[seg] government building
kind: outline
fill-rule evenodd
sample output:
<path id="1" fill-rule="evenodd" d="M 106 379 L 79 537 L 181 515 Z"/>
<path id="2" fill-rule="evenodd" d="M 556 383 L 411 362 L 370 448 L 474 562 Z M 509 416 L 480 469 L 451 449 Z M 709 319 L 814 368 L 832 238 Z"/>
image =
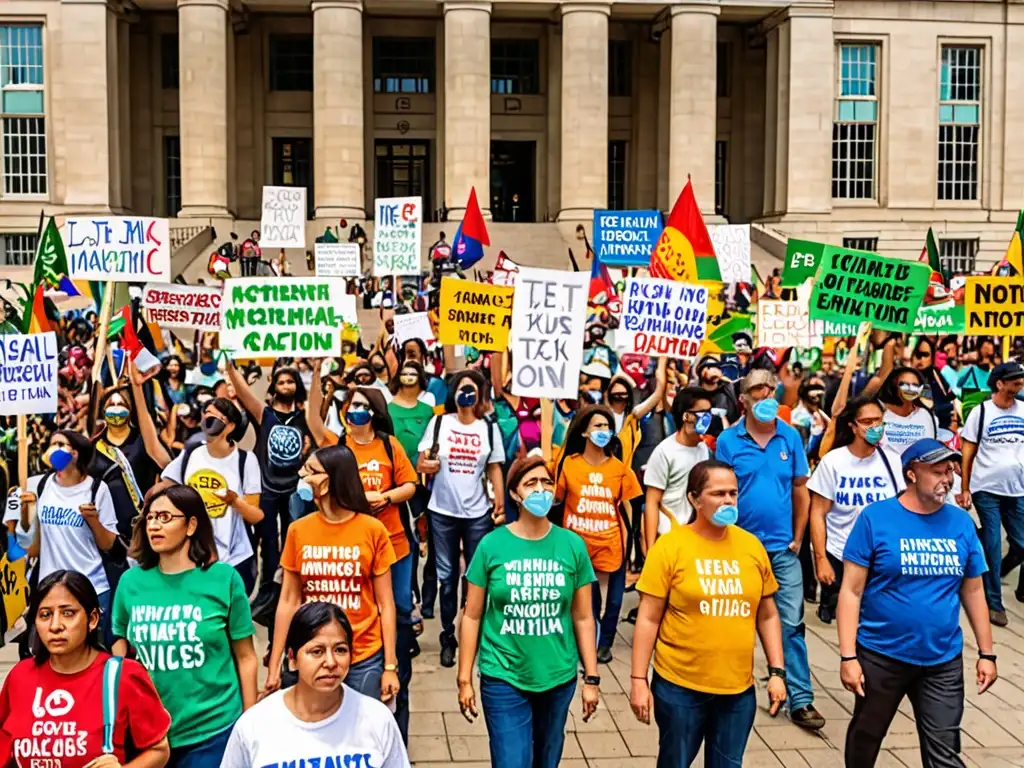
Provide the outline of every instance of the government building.
<path id="1" fill-rule="evenodd" d="M 529 264 L 563 260 L 578 223 L 589 221 L 595 208 L 668 210 L 689 176 L 708 222 L 750 223 L 754 246 L 778 257 L 788 235 L 905 256 L 919 254 L 929 225 L 935 229 L 945 267 L 954 273 L 983 269 L 1001 257 L 1024 199 L 1024 143 L 1013 132 L 1024 126 L 1024 103 L 1009 86 L 1024 83 L 1024 3 L 1019 0 L 834 0 L 788 4 L 771 0 L 715 0 L 670 4 L 637 1 L 453 0 L 5 0 L 0 3 L 0 170 L 0 263 L 13 268 L 31 263 L 40 211 L 57 216 L 119 213 L 170 218 L 173 244 L 191 264 L 234 229 L 243 240 L 258 225 L 263 185 L 307 187 L 309 238 L 343 218 L 371 229 L 374 197 L 420 195 L 425 203 L 424 247 L 444 228 L 450 239 L 473 186 L 489 219 L 493 246 Z"/>

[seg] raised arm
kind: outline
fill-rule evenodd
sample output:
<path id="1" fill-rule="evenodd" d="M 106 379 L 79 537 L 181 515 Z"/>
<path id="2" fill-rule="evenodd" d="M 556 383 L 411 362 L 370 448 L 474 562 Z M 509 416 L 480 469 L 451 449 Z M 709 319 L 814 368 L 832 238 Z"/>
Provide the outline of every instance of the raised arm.
<path id="1" fill-rule="evenodd" d="M 232 360 L 226 366 L 228 377 L 236 393 L 237 398 L 249 413 L 252 419 L 257 425 L 261 424 L 263 413 L 264 405 L 254 393 Z"/>
<path id="2" fill-rule="evenodd" d="M 314 367 L 306 410 L 306 423 L 312 436 L 318 447 L 324 446 L 327 433 L 329 432 L 324 421 L 322 405 L 324 401 L 321 383 L 321 370 L 319 365 Z"/>
<path id="3" fill-rule="evenodd" d="M 667 386 L 667 357 L 661 357 L 657 363 L 656 372 L 656 385 L 654 390 L 651 395 L 633 409 L 633 414 L 636 419 L 641 419 L 656 407 L 662 400 L 665 394 Z"/>
<path id="4" fill-rule="evenodd" d="M 171 456 L 161 441 L 153 418 L 147 406 L 143 389 L 144 378 L 137 369 L 134 361 L 129 360 L 129 369 L 135 413 L 141 437 L 148 454 L 162 471 L 171 461 Z"/>

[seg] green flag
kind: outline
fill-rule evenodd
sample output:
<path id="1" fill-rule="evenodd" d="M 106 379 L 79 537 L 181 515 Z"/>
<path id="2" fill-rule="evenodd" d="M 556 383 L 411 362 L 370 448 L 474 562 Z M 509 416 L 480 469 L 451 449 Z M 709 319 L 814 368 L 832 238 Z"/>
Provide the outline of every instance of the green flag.
<path id="1" fill-rule="evenodd" d="M 50 218 L 41 235 L 38 244 L 33 281 L 34 285 L 43 281 L 51 287 L 57 287 L 62 276 L 71 277 L 63 242 L 53 217 Z"/>
<path id="2" fill-rule="evenodd" d="M 919 257 L 919 262 L 927 262 L 933 273 L 943 274 L 939 256 L 939 253 L 932 228 L 929 227 L 926 237 L 926 242 Z"/>

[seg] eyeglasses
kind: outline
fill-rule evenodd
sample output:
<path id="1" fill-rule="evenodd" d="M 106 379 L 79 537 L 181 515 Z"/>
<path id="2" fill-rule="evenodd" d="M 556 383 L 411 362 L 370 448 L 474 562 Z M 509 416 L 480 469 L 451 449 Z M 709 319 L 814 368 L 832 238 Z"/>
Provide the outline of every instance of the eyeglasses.
<path id="1" fill-rule="evenodd" d="M 866 418 L 856 420 L 856 424 L 866 427 L 870 427 L 879 425 L 883 423 L 883 418 Z"/>
<path id="2" fill-rule="evenodd" d="M 187 516 L 181 513 L 174 513 L 163 511 L 159 512 L 150 512 L 144 517 L 147 524 L 155 521 L 161 526 L 169 524 L 172 520 L 180 518 L 183 519 Z"/>

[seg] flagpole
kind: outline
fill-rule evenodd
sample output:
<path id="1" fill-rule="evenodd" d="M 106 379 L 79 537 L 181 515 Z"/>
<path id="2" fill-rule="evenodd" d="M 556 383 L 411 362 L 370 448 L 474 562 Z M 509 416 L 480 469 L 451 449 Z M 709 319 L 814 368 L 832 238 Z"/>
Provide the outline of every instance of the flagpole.
<path id="1" fill-rule="evenodd" d="M 28 472 L 27 420 L 26 413 L 16 416 L 17 465 L 19 488 L 27 490 Z M 45 216 L 45 211 L 41 207 L 37 229 L 37 243 L 35 259 L 39 260 Z M 35 291 L 34 286 L 28 297 L 28 302 L 25 312 L 30 313 Z M 35 262 L 32 269 L 35 270 Z"/>

